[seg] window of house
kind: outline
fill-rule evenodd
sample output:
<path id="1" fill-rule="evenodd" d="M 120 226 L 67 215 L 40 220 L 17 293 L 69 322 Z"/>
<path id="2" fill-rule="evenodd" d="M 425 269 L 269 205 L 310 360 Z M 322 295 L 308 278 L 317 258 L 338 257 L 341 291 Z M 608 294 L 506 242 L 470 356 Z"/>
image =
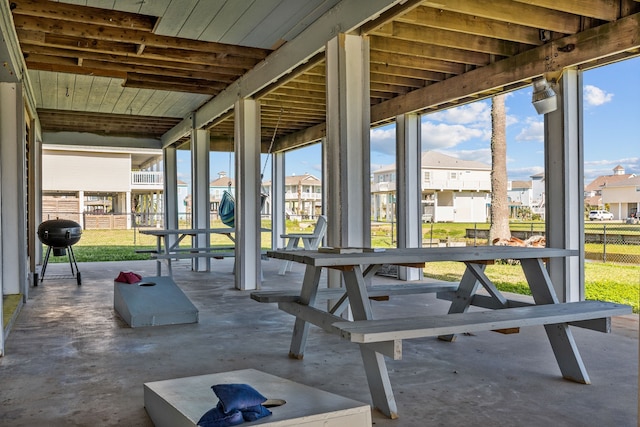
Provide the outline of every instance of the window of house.
<path id="1" fill-rule="evenodd" d="M 451 180 L 455 180 L 458 179 L 458 172 L 450 172 L 450 178 Z"/>

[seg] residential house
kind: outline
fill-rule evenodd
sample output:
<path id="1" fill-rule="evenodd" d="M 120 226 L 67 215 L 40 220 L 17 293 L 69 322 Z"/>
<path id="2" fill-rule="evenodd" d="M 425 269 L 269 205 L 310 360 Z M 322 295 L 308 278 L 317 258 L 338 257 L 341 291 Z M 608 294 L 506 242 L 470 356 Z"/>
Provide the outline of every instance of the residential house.
<path id="1" fill-rule="evenodd" d="M 314 218 L 322 214 L 322 181 L 312 174 L 306 173 L 302 175 L 293 175 L 285 177 L 285 214 L 287 218 L 294 219 L 307 219 Z M 272 181 L 266 181 L 263 186 L 266 193 L 271 194 Z M 270 212 L 269 201 L 268 197 L 262 212 Z"/>
<path id="2" fill-rule="evenodd" d="M 532 181 L 514 180 L 508 182 L 507 196 L 508 198 L 511 217 L 519 217 L 523 214 L 523 209 L 530 209 L 533 199 Z"/>
<path id="3" fill-rule="evenodd" d="M 540 173 L 532 176 L 530 181 L 521 181 L 519 180 L 509 181 L 507 193 L 512 217 L 519 217 L 521 208 L 528 208 L 532 214 L 537 215 L 542 218 L 545 218 L 545 204 L 544 173 Z"/>
<path id="4" fill-rule="evenodd" d="M 592 209 L 606 209 L 611 207 L 606 205 L 606 202 L 603 200 L 602 193 L 603 188 L 616 183 L 625 181 L 630 178 L 634 177 L 635 175 L 625 173 L 625 170 L 620 164 L 613 169 L 613 175 L 608 175 L 600 176 L 595 179 L 585 186 L 584 197 L 584 201 L 585 205 Z M 620 203 L 622 201 L 618 199 L 616 202 Z"/>
<path id="5" fill-rule="evenodd" d="M 210 201 L 210 213 L 214 215 L 217 218 L 219 207 L 224 191 L 228 191 L 235 196 L 235 180 L 227 175 L 227 171 L 218 172 L 218 177 L 210 182 L 209 189 Z"/>
<path id="6" fill-rule="evenodd" d="M 614 219 L 621 220 L 628 218 L 638 218 L 638 212 L 640 212 L 640 176 L 636 176 L 632 174 L 625 179 L 610 182 L 601 188 L 601 195 L 603 204 L 608 206 L 610 212 L 614 215 Z"/>
<path id="7" fill-rule="evenodd" d="M 84 229 L 97 228 L 131 228 L 133 216 L 137 223 L 144 223 L 161 221 L 163 188 L 163 174 L 161 170 L 162 150 L 147 149 L 59 145 L 44 145 L 42 159 L 43 220 L 59 218 L 71 219 L 82 225 Z"/>
<path id="8" fill-rule="evenodd" d="M 481 162 L 464 160 L 433 151 L 422 152 L 421 161 L 422 212 L 423 221 L 446 222 L 486 222 L 488 217 L 488 205 L 490 201 L 491 182 L 490 178 L 491 166 Z M 373 173 L 373 181 L 371 186 L 372 198 L 372 216 L 374 220 L 385 221 L 395 220 L 395 207 L 396 175 L 395 164 L 380 168 Z"/>

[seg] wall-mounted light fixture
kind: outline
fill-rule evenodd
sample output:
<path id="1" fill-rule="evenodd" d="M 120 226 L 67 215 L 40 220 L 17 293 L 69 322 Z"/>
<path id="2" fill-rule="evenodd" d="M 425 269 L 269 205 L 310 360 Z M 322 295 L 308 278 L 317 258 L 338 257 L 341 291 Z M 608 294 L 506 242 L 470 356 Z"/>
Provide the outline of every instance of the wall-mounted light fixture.
<path id="1" fill-rule="evenodd" d="M 538 114 L 546 114 L 555 111 L 557 108 L 557 97 L 555 92 L 544 77 L 540 77 L 533 81 L 533 89 L 532 102 Z"/>

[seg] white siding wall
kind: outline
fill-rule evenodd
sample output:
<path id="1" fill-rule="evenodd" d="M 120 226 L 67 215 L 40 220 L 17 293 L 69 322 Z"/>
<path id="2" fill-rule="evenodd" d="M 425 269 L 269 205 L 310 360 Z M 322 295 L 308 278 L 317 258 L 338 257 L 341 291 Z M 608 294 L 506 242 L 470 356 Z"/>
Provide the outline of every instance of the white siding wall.
<path id="1" fill-rule="evenodd" d="M 602 200 L 603 204 L 608 204 L 611 212 L 614 216 L 614 219 L 619 220 L 625 219 L 628 215 L 629 209 L 629 203 L 633 204 L 640 203 L 640 191 L 636 191 L 636 187 L 604 187 L 602 193 Z"/>
<path id="2" fill-rule="evenodd" d="M 68 152 L 45 151 L 42 164 L 43 176 L 43 191 L 53 190 L 64 191 L 70 191 L 125 192 L 130 190 L 131 172 L 131 162 L 129 154 Z"/>

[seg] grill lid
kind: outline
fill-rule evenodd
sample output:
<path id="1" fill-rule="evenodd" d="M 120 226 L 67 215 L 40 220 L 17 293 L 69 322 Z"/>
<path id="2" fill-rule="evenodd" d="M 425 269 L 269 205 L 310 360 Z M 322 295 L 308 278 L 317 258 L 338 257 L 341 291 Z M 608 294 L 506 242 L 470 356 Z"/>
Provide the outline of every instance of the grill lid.
<path id="1" fill-rule="evenodd" d="M 40 224 L 37 234 L 41 242 L 46 245 L 56 248 L 62 248 L 73 245 L 79 241 L 82 233 L 82 227 L 76 222 L 71 220 L 61 219 L 47 220 Z"/>

